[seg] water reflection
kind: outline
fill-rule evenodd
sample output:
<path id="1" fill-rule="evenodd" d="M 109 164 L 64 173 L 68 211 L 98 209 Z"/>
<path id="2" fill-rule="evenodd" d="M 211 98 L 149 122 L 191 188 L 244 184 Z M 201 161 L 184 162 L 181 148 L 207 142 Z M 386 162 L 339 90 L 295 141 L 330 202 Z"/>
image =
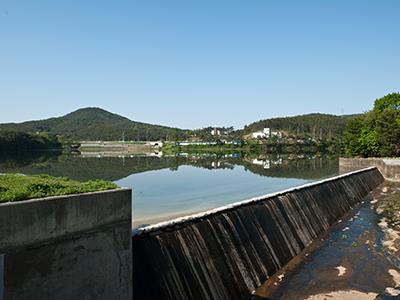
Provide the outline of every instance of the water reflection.
<path id="1" fill-rule="evenodd" d="M 303 155 L 245 155 L 240 153 L 219 155 L 212 154 L 196 155 L 191 155 L 184 153 L 174 156 L 162 156 L 155 154 L 137 156 L 120 154 L 113 157 L 109 154 L 95 153 L 87 155 L 75 155 L 52 152 L 27 152 L 23 153 L 6 153 L 0 154 L 0 173 L 48 174 L 55 176 L 64 176 L 79 180 L 103 179 L 113 181 L 122 186 L 130 187 L 134 190 L 133 197 L 134 225 L 140 225 L 144 223 L 151 223 L 190 213 L 201 211 L 260 195 L 276 191 L 338 174 L 338 159 L 334 157 Z"/>

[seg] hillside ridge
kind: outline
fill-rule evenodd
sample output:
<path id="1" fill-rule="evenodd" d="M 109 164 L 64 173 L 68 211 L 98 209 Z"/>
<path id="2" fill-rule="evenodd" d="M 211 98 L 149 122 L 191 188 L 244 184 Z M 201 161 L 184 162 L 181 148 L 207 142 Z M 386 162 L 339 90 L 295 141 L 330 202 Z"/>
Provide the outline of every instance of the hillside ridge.
<path id="1" fill-rule="evenodd" d="M 189 130 L 159 125 L 150 124 L 131 120 L 128 118 L 108 111 L 98 107 L 85 107 L 66 114 L 60 117 L 54 117 L 46 119 L 21 122 L 22 123 L 6 123 L 0 124 L 0 130 L 7 130 L 20 131 L 30 133 L 46 133 L 50 135 L 57 135 L 69 140 L 81 141 L 86 140 L 131 140 L 135 141 L 150 140 L 169 140 L 186 139 L 195 133 L 198 137 L 200 132 L 204 131 L 203 137 L 207 138 L 210 134 L 212 127 L 208 127 L 198 130 Z M 304 134 L 312 136 L 322 135 L 332 137 L 342 135 L 349 120 L 354 118 L 358 115 L 341 115 L 343 116 L 319 113 L 311 113 L 295 116 L 270 118 L 257 121 L 244 126 L 244 128 L 233 132 L 235 137 L 239 137 L 261 129 L 267 127 L 273 130 L 279 130 L 294 134 Z"/>
<path id="2" fill-rule="evenodd" d="M 29 132 L 33 133 L 40 132 L 44 132 L 53 135 L 61 135 L 70 140 L 119 140 L 123 139 L 128 140 L 154 140 L 165 139 L 172 136 L 181 137 L 185 135 L 186 130 L 159 125 L 155 125 L 141 122 L 133 121 L 125 117 L 118 115 L 97 107 L 86 107 L 74 111 L 60 117 L 54 117 L 46 119 L 22 122 L 23 123 L 8 123 L 0 124 L 0 130 L 11 130 Z"/>

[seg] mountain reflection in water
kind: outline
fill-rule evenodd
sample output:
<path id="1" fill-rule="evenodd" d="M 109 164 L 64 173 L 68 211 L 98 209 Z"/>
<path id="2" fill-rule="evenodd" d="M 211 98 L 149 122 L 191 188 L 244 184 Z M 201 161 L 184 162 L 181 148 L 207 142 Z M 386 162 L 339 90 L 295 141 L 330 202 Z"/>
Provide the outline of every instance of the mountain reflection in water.
<path id="1" fill-rule="evenodd" d="M 144 155 L 140 156 L 120 155 L 116 157 L 104 156 L 100 154 L 87 156 L 79 155 L 64 154 L 57 152 L 25 152 L 21 153 L 1 153 L 0 158 L 0 173 L 47 174 L 54 176 L 63 176 L 82 181 L 87 180 L 98 179 L 114 181 L 121 186 L 133 188 L 133 222 L 134 226 L 149 224 L 192 213 L 202 211 L 260 195 L 277 191 L 339 174 L 338 157 L 303 155 L 245 155 L 237 154 L 215 155 L 211 154 L 203 155 L 195 155 L 181 154 L 174 156 L 159 157 L 155 155 Z"/>

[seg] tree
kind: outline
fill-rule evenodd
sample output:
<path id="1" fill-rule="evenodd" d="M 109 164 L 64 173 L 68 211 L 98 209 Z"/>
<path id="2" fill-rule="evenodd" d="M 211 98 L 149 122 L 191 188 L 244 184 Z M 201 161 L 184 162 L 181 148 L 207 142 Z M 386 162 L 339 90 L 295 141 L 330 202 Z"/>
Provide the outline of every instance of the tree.
<path id="1" fill-rule="evenodd" d="M 400 153 L 398 153 L 400 146 L 400 109 L 385 108 L 381 113 L 376 114 L 376 124 L 375 130 L 378 142 L 380 145 L 380 156 L 399 156 Z"/>
<path id="2" fill-rule="evenodd" d="M 344 135 L 344 141 L 346 148 L 346 155 L 351 156 L 356 156 L 360 154 L 362 149 L 361 143 L 359 139 L 360 135 L 361 137 L 361 133 L 363 122 L 363 116 L 357 118 L 352 120 L 348 123 L 347 128 Z"/>
<path id="3" fill-rule="evenodd" d="M 374 104 L 374 108 L 373 110 L 377 112 L 382 112 L 387 109 L 390 110 L 398 111 L 400 108 L 400 94 L 398 93 L 391 93 L 381 98 L 376 100 Z"/>
<path id="4" fill-rule="evenodd" d="M 371 157 L 380 156 L 380 146 L 376 132 L 375 127 L 376 129 L 376 118 L 375 113 L 371 112 L 367 113 L 363 119 L 363 121 L 359 138 L 360 148 L 360 154 L 365 157 Z"/>
<path id="5" fill-rule="evenodd" d="M 375 101 L 373 110 L 356 119 L 350 121 L 346 128 L 345 135 L 346 154 L 349 156 L 377 157 L 390 156 L 400 156 L 400 93 L 391 93 Z"/>

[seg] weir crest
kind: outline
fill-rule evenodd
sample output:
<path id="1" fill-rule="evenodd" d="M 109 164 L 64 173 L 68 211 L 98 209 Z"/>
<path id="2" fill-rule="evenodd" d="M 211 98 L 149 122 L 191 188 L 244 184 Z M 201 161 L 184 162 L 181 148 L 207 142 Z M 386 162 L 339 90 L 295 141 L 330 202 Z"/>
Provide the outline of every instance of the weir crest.
<path id="1" fill-rule="evenodd" d="M 135 230 L 132 237 L 133 255 L 133 299 L 246 299 L 258 287 L 304 249 L 308 245 L 357 204 L 373 189 L 383 181 L 382 175 L 376 168 L 372 167 L 282 191 L 254 198 L 211 210 L 206 212 L 165 222 Z"/>

